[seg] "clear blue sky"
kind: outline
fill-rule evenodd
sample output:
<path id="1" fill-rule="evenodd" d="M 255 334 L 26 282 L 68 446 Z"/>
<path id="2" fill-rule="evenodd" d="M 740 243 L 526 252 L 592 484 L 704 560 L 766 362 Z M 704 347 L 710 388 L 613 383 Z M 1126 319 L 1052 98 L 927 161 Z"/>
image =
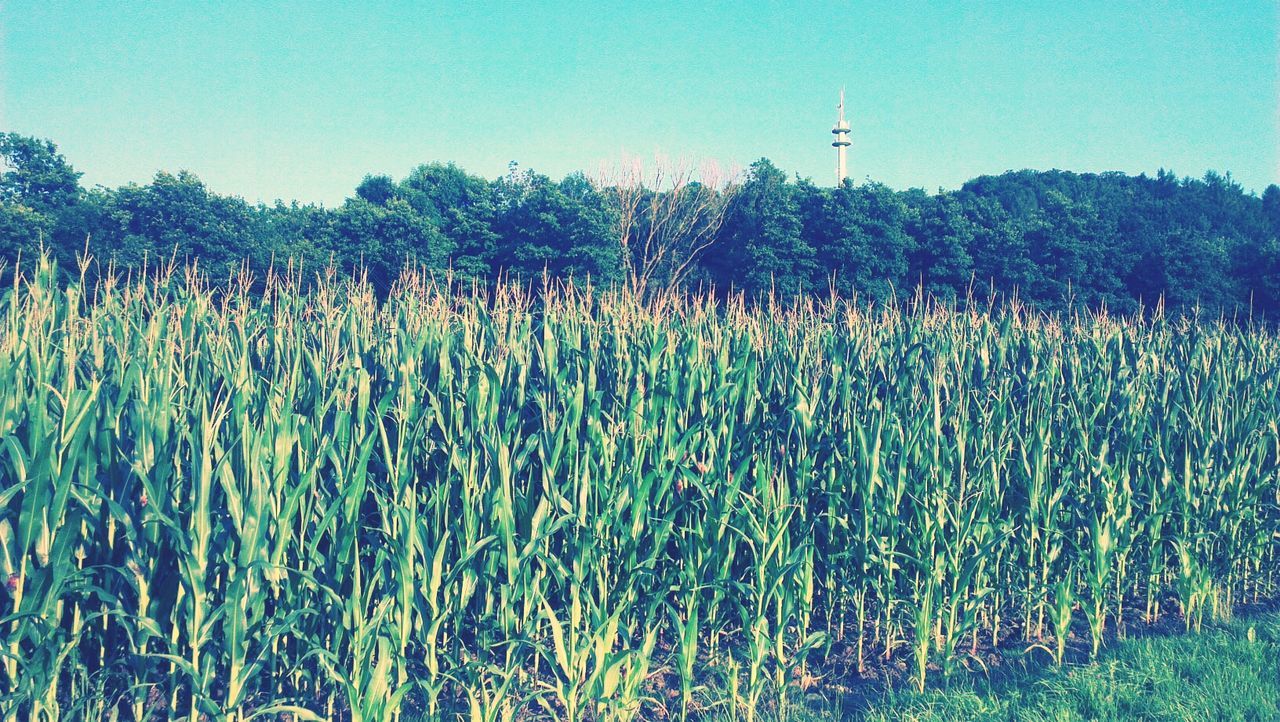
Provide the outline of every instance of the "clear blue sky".
<path id="1" fill-rule="evenodd" d="M 92 185 L 147 181 L 158 169 L 194 171 L 216 191 L 267 201 L 280 198 L 338 204 L 369 171 L 401 177 L 421 161 L 455 161 L 471 172 L 497 178 L 511 159 L 555 177 L 630 155 L 708 157 L 743 166 L 764 155 L 786 170 L 830 184 L 835 167 L 830 141 L 838 89 L 846 85 L 853 140 L 850 175 L 904 187 L 953 188 L 975 175 L 1025 168 L 1154 173 L 1160 166 L 1197 177 L 1209 168 L 1227 172 L 1256 193 L 1280 178 L 1277 0 L 1206 2 L 1034 1 L 893 3 L 435 2 L 69 2 L 0 0 L 0 128 L 52 138 Z"/>

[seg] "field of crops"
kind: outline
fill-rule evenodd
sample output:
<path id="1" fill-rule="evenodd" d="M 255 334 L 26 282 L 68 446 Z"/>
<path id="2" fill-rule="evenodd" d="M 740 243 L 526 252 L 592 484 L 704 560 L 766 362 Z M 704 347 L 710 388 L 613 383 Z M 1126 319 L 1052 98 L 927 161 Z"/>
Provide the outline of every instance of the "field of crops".
<path id="1" fill-rule="evenodd" d="M 384 302 L 364 286 L 331 279 L 307 295 L 275 282 L 266 291 L 214 293 L 187 277 L 59 290 L 48 268 L 2 292 L 0 354 L 1 697 L 5 719 L 252 719 L 512 719 L 617 720 L 784 711 L 798 691 L 880 673 L 902 662 L 917 685 L 984 656 L 995 642 L 1038 647 L 1047 659 L 1094 652 L 1124 626 L 1163 620 L 1190 628 L 1276 590 L 1280 539 L 1280 339 L 1268 331 L 1215 323 L 1039 318 L 1008 309 L 963 313 L 924 305 L 874 311 L 849 304 L 751 308 L 690 298 L 637 303 L 615 293 L 556 290 L 452 291 L 411 276 Z"/>

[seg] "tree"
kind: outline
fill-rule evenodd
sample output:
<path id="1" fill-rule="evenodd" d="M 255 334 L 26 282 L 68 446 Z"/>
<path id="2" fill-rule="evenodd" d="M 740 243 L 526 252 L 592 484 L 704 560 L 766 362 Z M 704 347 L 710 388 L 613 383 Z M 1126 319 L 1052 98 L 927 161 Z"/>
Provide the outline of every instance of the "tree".
<path id="1" fill-rule="evenodd" d="M 1280 186 L 1270 185 L 1259 195 L 1247 192 L 1225 172 L 1184 179 L 1163 168 L 1155 176 L 1026 170 L 976 178 L 955 192 L 894 191 L 877 183 L 821 188 L 806 180 L 793 181 L 765 159 L 753 164 L 745 176 L 661 160 L 649 170 L 632 161 L 590 180 L 577 172 L 557 181 L 513 165 L 507 176 L 490 182 L 450 164 L 421 164 L 399 182 L 386 175 L 367 175 L 337 209 L 295 203 L 255 204 L 213 193 L 192 173 L 159 173 L 146 185 L 83 189 L 79 174 L 49 141 L 3 132 L 0 136 L 0 265 L 51 251 L 64 275 L 73 276 L 81 249 L 121 270 L 171 258 L 196 261 L 218 281 L 247 265 L 260 279 L 267 267 L 299 269 L 308 280 L 333 260 L 349 269 L 363 268 L 380 289 L 387 289 L 407 262 L 477 280 L 503 273 L 527 279 L 543 275 L 624 284 L 638 294 L 693 283 L 711 283 L 720 293 L 736 287 L 753 296 L 832 292 L 882 302 L 920 282 L 931 295 L 954 299 L 973 286 L 1047 310 L 1105 306 L 1123 313 L 1161 298 L 1174 314 L 1196 305 L 1210 312 L 1280 314 Z"/>
<path id="2" fill-rule="evenodd" d="M 79 184 L 80 173 L 74 170 L 51 141 L 22 136 L 15 133 L 1 133 L 0 138 L 0 235 L 0 258 L 12 263 L 20 256 L 30 258 L 39 253 L 42 245 L 59 261 L 61 270 L 68 272 L 74 267 L 75 254 L 83 248 L 85 237 L 79 216 L 71 210 L 80 202 L 83 192 Z"/>
<path id="3" fill-rule="evenodd" d="M 391 177 L 386 175 L 366 175 L 356 189 L 357 197 L 376 205 L 384 206 L 397 196 L 397 186 Z"/>
<path id="4" fill-rule="evenodd" d="M 938 298 L 952 300 L 965 294 L 975 271 L 970 251 L 976 235 L 975 225 L 966 215 L 964 209 L 954 195 L 940 194 L 930 197 L 921 195 L 916 199 L 915 210 L 908 224 L 908 230 L 914 241 L 911 256 L 911 278 L 921 284 L 924 292 Z"/>
<path id="5" fill-rule="evenodd" d="M 607 284 L 621 281 L 622 261 L 612 230 L 616 221 L 611 209 L 603 197 L 582 174 L 572 174 L 557 184 L 541 174 L 521 169 L 512 164 L 509 174 L 495 184 L 497 218 L 496 225 L 501 240 L 495 256 L 495 269 L 528 280 L 546 274 L 554 278 L 584 280 Z"/>
<path id="6" fill-rule="evenodd" d="M 1235 276 L 1236 281 L 1247 296 L 1244 300 L 1248 301 L 1251 313 L 1275 319 L 1280 312 L 1280 238 L 1273 236 L 1252 245 L 1243 247 L 1238 268 L 1247 269 Z"/>
<path id="7" fill-rule="evenodd" d="M 129 185 L 122 187 L 104 199 L 105 213 L 110 219 L 110 226 L 102 229 L 105 236 L 96 247 L 112 260 L 127 266 L 140 265 L 146 256 L 167 258 L 175 252 L 180 260 L 195 261 L 216 280 L 224 280 L 239 269 L 246 260 L 258 254 L 260 242 L 254 209 L 241 198 L 221 196 L 211 193 L 199 178 L 190 172 L 182 171 L 175 175 L 162 171 L 146 186 Z"/>
<path id="8" fill-rule="evenodd" d="M 337 259 L 334 225 L 335 213 L 315 204 L 301 204 L 296 201 L 288 204 L 278 201 L 272 206 L 260 206 L 255 209 L 257 244 L 257 254 L 253 260 L 254 268 L 273 266 L 278 270 L 291 268 L 302 275 L 304 281 L 312 281 Z"/>
<path id="9" fill-rule="evenodd" d="M 453 247 L 434 224 L 416 211 L 402 198 L 393 198 L 383 206 L 358 197 L 347 200 L 334 216 L 333 226 L 340 264 L 346 269 L 367 272 L 369 279 L 378 290 L 384 292 L 391 287 L 407 264 L 419 265 L 429 270 L 444 270 Z"/>
<path id="10" fill-rule="evenodd" d="M 715 270 L 718 283 L 730 282 L 751 297 L 774 293 L 786 300 L 809 290 L 816 266 L 813 248 L 804 237 L 799 205 L 794 190 L 783 173 L 766 158 L 751 164 L 746 181 L 734 199 L 724 226 L 726 241 L 716 259 Z"/>
<path id="11" fill-rule="evenodd" d="M 2 133 L 0 137 L 0 157 L 3 161 L 4 172 L 0 174 L 0 203 L 22 205 L 50 217 L 78 200 L 81 194 L 79 183 L 80 173 L 74 170 L 51 141 L 22 136 L 15 133 Z"/>
<path id="12" fill-rule="evenodd" d="M 1230 244 L 1225 238 L 1188 229 L 1179 229 L 1166 236 L 1156 263 L 1162 276 L 1165 305 L 1170 308 L 1181 309 L 1202 306 L 1212 309 L 1231 309 L 1242 302 L 1230 274 Z"/>
<path id="13" fill-rule="evenodd" d="M 1262 198 L 1262 211 L 1270 233 L 1271 237 L 1280 237 L 1280 186 L 1270 183 L 1264 191 Z"/>
<path id="14" fill-rule="evenodd" d="M 882 184 L 870 183 L 857 187 L 848 181 L 828 193 L 813 197 L 805 216 L 805 235 L 813 240 L 822 289 L 829 286 L 835 293 L 848 297 L 858 295 L 876 302 L 887 302 L 907 281 L 913 240 L 906 230 L 909 209 L 898 194 Z"/>
<path id="15" fill-rule="evenodd" d="M 468 174 L 453 164 L 437 164 L 420 165 L 396 187 L 395 193 L 406 200 L 416 211 L 431 220 L 454 246 L 450 266 L 460 277 L 477 279 L 489 276 L 499 237 L 494 228 L 496 213 L 493 190 L 490 183 L 482 178 Z"/>
<path id="16" fill-rule="evenodd" d="M 1095 208 L 1087 203 L 1076 203 L 1057 191 L 1050 191 L 1043 207 L 1028 220 L 1024 234 L 1036 271 L 1028 289 L 1032 298 L 1048 308 L 1065 309 L 1070 305 L 1096 307 L 1105 303 L 1114 310 L 1123 312 L 1132 310 L 1133 300 L 1123 295 L 1120 273 L 1123 269 L 1114 232 L 1099 216 Z"/>
<path id="17" fill-rule="evenodd" d="M 20 259 L 31 259 L 39 254 L 41 243 L 48 238 L 52 229 L 52 219 L 25 205 L 9 203 L 0 203 L 0 265 L 14 264 Z"/>
<path id="18" fill-rule="evenodd" d="M 1020 227 L 996 199 L 979 197 L 964 190 L 956 195 L 973 227 L 974 236 L 970 247 L 974 265 L 975 286 L 980 286 L 983 292 L 991 292 L 1008 299 L 1018 292 L 1023 292 L 1021 297 L 1025 300 L 1025 292 L 1036 273 Z"/>
<path id="19" fill-rule="evenodd" d="M 616 218 L 616 233 L 623 276 L 632 292 L 643 295 L 653 286 L 668 288 L 682 286 L 698 268 L 698 263 L 717 241 L 727 213 L 741 186 L 735 173 L 725 171 L 713 162 L 706 162 L 695 168 L 693 164 L 658 158 L 649 171 L 636 158 L 602 173 L 594 181 L 594 185 L 611 202 Z"/>

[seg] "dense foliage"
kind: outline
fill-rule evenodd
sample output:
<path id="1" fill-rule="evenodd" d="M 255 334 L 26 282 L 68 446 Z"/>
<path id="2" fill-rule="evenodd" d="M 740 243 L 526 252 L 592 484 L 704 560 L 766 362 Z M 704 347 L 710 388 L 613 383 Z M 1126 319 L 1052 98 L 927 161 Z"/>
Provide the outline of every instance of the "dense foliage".
<path id="1" fill-rule="evenodd" d="M 839 683 L 887 660 L 906 663 L 915 682 L 1009 639 L 1061 661 L 1072 637 L 1095 653 L 1118 627 L 1165 618 L 1196 629 L 1203 619 L 1276 592 L 1280 535 L 1280 338 L 1247 324 L 1044 316 L 1001 307 L 988 313 L 919 307 L 717 305 L 709 298 L 651 298 L 552 286 L 534 296 L 511 285 L 465 293 L 406 276 L 381 303 L 371 286 L 325 282 L 304 295 L 278 281 L 214 294 L 197 277 L 60 285 L 46 263 L 35 279 L 16 281 L 0 300 L 0 561 L 4 572 L 0 701 L 7 720 L 168 718 L 241 720 L 287 710 L 296 719 L 390 720 L 404 707 L 431 719 L 651 719 L 711 708 L 742 713 L 783 705 L 792 684 Z M 400 211 L 360 198 L 372 226 Z M 779 221 L 768 232 L 796 251 L 794 228 Z M 130 190 L 144 207 L 154 188 Z"/>
<path id="2" fill-rule="evenodd" d="M 1023 302 L 1049 311 L 1081 306 L 1127 312 L 1160 304 L 1180 312 L 1197 308 L 1238 317 L 1280 314 L 1280 187 L 1270 185 L 1259 199 L 1222 175 L 1180 180 L 1163 170 L 1156 177 L 1023 171 L 976 178 L 954 192 L 895 191 L 877 183 L 829 188 L 791 179 L 764 159 L 753 164 L 713 244 L 687 280 L 727 293 L 732 287 L 754 298 L 773 292 L 785 298 L 803 291 L 880 301 L 911 296 L 918 287 L 942 299 L 1016 295 Z M 309 279 L 332 263 L 344 270 L 361 269 L 382 294 L 407 261 L 489 282 L 498 277 L 588 279 L 602 286 L 620 281 L 624 263 L 616 228 L 616 194 L 576 173 L 558 182 L 515 166 L 508 175 L 490 182 L 451 165 L 423 165 L 398 182 L 385 176 L 367 176 L 351 198 L 335 209 L 297 204 L 254 205 L 212 192 L 191 173 L 158 173 L 149 185 L 83 189 L 76 173 L 51 143 L 11 134 L 0 135 L 0 153 L 9 169 L 0 178 L 0 260 L 33 259 L 43 243 L 70 270 L 86 245 L 96 258 L 129 268 L 162 259 L 196 260 L 219 279 L 247 264 L 262 279 L 267 268 L 292 263 Z"/>

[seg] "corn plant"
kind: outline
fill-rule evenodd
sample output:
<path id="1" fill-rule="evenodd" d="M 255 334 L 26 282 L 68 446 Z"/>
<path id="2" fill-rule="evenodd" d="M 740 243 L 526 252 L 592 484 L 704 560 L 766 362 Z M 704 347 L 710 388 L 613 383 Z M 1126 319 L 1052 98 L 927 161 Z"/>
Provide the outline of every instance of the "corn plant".
<path id="1" fill-rule="evenodd" d="M 45 259 L 0 293 L 0 715 L 6 720 L 119 719 L 428 719 L 496 722 L 537 717 L 591 721 L 697 716 L 715 711 L 786 718 L 793 686 L 905 662 L 915 686 L 980 657 L 981 648 L 1021 643 L 1065 663 L 1079 638 L 1094 655 L 1129 623 L 1175 617 L 1192 630 L 1280 591 L 1280 340 L 1270 327 L 1199 319 L 1033 315 L 1020 308 L 915 300 L 876 308 L 849 300 L 748 303 L 743 299 L 655 292 L 645 297 L 582 285 L 468 287 L 409 268 L 385 298 L 357 276 L 235 278 L 215 286 L 196 268 L 167 267 L 62 286 Z"/>

